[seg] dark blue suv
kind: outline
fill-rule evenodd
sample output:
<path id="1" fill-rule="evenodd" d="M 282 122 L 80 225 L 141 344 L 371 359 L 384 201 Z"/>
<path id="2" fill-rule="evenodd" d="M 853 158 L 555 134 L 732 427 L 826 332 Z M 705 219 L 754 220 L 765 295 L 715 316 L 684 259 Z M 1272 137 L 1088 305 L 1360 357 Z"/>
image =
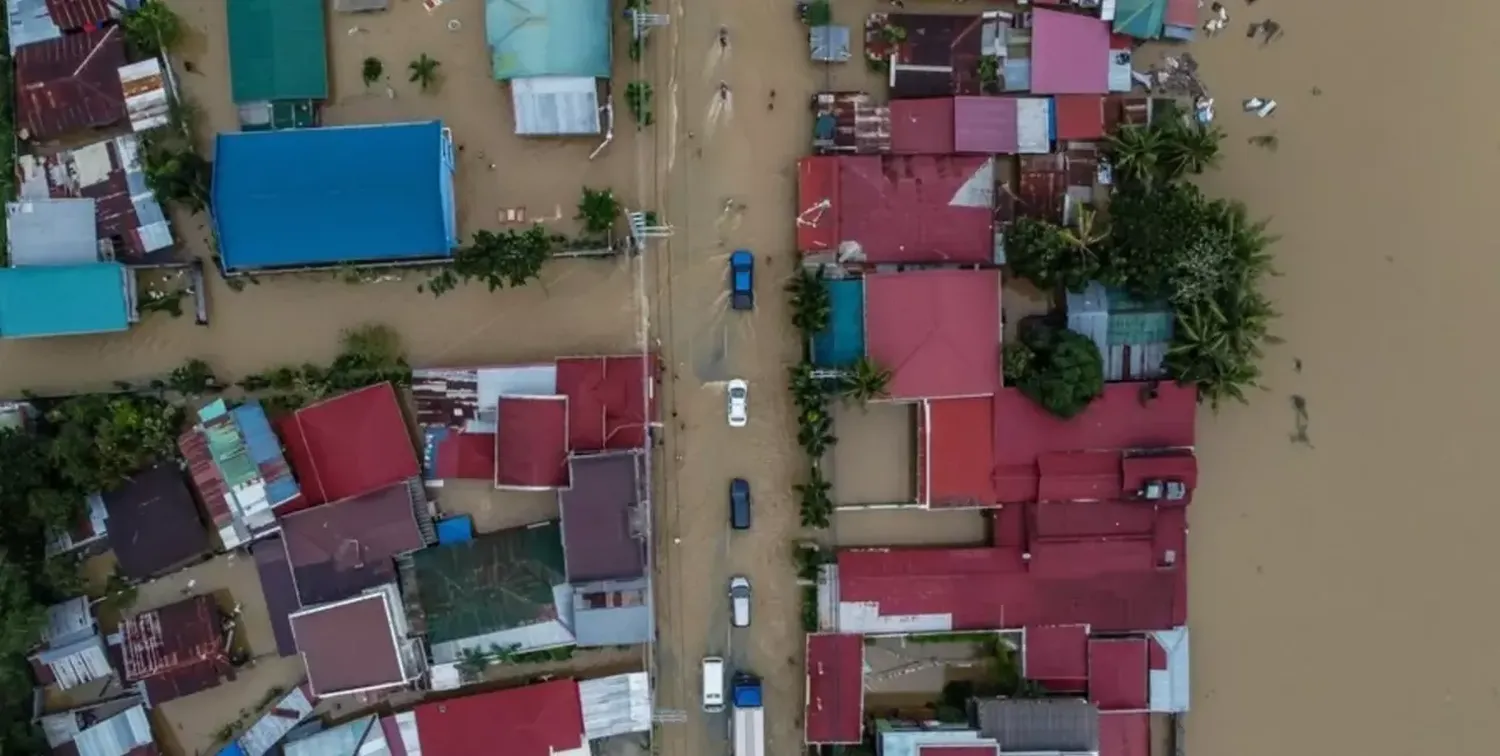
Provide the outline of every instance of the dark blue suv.
<path id="1" fill-rule="evenodd" d="M 745 249 L 738 249 L 730 255 L 730 275 L 731 307 L 735 310 L 752 310 L 754 306 L 754 291 L 753 287 L 754 269 L 754 260 L 753 253 Z"/>
<path id="2" fill-rule="evenodd" d="M 736 478 L 731 481 L 729 493 L 731 527 L 737 530 L 748 530 L 751 525 L 751 507 L 750 487 L 747 481 L 741 478 Z"/>

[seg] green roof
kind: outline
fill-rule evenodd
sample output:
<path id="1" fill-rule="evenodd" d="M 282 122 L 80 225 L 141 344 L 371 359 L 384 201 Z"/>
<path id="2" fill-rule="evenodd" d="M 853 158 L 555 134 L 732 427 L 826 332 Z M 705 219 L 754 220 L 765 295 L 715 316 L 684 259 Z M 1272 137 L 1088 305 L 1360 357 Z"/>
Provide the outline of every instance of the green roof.
<path id="1" fill-rule="evenodd" d="M 229 50 L 232 98 L 235 103 L 301 99 L 324 100 L 328 95 L 327 30 L 323 0 L 227 0 Z"/>
<path id="2" fill-rule="evenodd" d="M 558 620 L 553 587 L 567 583 L 560 524 L 555 521 L 535 526 L 480 535 L 471 541 L 421 550 L 412 554 L 420 602 L 426 616 L 429 643 L 435 644 L 471 638 L 483 634 Z"/>
<path id="3" fill-rule="evenodd" d="M 128 279 L 123 265 L 112 261 L 77 265 L 39 266 L 0 269 L 0 338 L 20 338 L 58 336 L 123 331 L 129 327 L 129 308 L 126 289 Z"/>
<path id="4" fill-rule="evenodd" d="M 1116 7 L 1113 31 L 1140 39 L 1156 39 L 1161 36 L 1166 10 L 1167 0 L 1118 0 Z"/>

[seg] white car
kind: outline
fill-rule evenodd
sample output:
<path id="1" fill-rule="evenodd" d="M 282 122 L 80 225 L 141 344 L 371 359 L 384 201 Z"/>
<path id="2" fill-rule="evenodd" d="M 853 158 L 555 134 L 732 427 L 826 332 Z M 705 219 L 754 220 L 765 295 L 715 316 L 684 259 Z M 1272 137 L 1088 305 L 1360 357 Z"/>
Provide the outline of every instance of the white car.
<path id="1" fill-rule="evenodd" d="M 751 585 L 747 577 L 741 576 L 734 576 L 729 583 L 729 593 L 731 600 L 731 619 L 733 627 L 749 627 L 751 620 L 750 602 L 751 598 Z"/>
<path id="2" fill-rule="evenodd" d="M 733 379 L 728 382 L 728 424 L 732 427 L 745 427 L 748 422 L 748 383 L 742 379 Z"/>

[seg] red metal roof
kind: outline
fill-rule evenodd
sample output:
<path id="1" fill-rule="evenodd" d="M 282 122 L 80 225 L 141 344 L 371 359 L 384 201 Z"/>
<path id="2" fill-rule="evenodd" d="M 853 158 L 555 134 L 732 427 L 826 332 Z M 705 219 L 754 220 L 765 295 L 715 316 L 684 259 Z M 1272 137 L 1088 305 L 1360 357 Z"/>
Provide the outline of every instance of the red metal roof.
<path id="1" fill-rule="evenodd" d="M 1185 593 L 1179 593 L 1179 576 L 1185 571 L 1157 568 L 1151 541 L 1118 543 L 1097 541 L 1074 543 L 1038 543 L 1033 545 L 1028 567 L 1022 547 L 1002 547 L 945 549 L 877 549 L 840 551 L 838 558 L 840 602 L 874 604 L 881 617 L 927 614 L 949 615 L 952 630 L 973 630 L 1065 624 L 1090 624 L 1096 632 L 1165 629 L 1177 626 L 1185 614 Z M 852 626 L 845 631 L 866 631 Z"/>
<path id="2" fill-rule="evenodd" d="M 1103 94 L 1108 92 L 1110 25 L 1096 17 L 1037 8 L 1032 16 L 1031 92 L 1039 94 Z"/>
<path id="3" fill-rule="evenodd" d="M 566 487 L 569 480 L 567 439 L 569 427 L 569 409 L 567 397 L 530 397 L 506 396 L 497 400 L 498 430 L 495 436 L 497 465 L 494 482 L 496 486 L 544 489 Z"/>
<path id="4" fill-rule="evenodd" d="M 123 666 L 127 682 L 145 681 L 152 704 L 158 704 L 217 686 L 223 677 L 233 678 L 233 670 L 227 658 L 224 635 L 217 606 L 212 596 L 201 595 L 124 619 L 121 623 Z"/>
<path id="5" fill-rule="evenodd" d="M 893 100 L 890 104 L 891 130 L 891 153 L 913 155 L 949 155 L 955 151 L 955 122 L 954 97 Z"/>
<path id="6" fill-rule="evenodd" d="M 1050 692 L 1080 692 L 1086 689 L 1088 678 L 1088 625 L 1051 625 L 1025 628 L 1024 665 L 1024 677 L 1042 683 Z"/>
<path id="7" fill-rule="evenodd" d="M 868 263 L 990 263 L 995 259 L 992 216 L 994 181 L 992 160 L 981 156 L 839 156 L 838 241 L 856 242 Z"/>
<path id="8" fill-rule="evenodd" d="M 391 580 L 395 574 L 393 560 L 396 556 L 423 548 L 426 544 L 419 528 L 407 483 L 403 481 L 360 496 L 296 512 L 281 519 L 283 540 L 302 603 L 308 605 L 342 599 Z"/>
<path id="9" fill-rule="evenodd" d="M 839 158 L 835 156 L 811 156 L 802 158 L 798 165 L 798 186 L 797 249 L 804 253 L 835 251 L 839 242 L 839 218 L 842 208 L 839 195 Z"/>
<path id="10" fill-rule="evenodd" d="M 1064 540 L 1086 538 L 1152 537 L 1158 520 L 1157 508 L 1153 503 L 1113 501 L 1070 502 L 1058 501 L 1026 505 L 1026 509 L 1031 515 L 1030 533 L 1034 539 Z"/>
<path id="11" fill-rule="evenodd" d="M 953 141 L 954 151 L 961 153 L 1002 154 L 1014 154 L 1018 147 L 1018 121 L 1016 99 L 1008 97 L 980 97 L 967 96 L 954 98 L 954 134 Z"/>
<path id="12" fill-rule="evenodd" d="M 989 506 L 993 504 L 992 466 L 993 462 L 993 408 L 989 397 L 928 401 L 923 413 L 925 429 L 925 463 L 919 471 L 926 483 L 919 489 L 926 505 L 933 507 L 964 507 Z"/>
<path id="13" fill-rule="evenodd" d="M 1190 448 L 1195 440 L 1196 393 L 1194 387 L 1165 383 L 1159 384 L 1157 398 L 1142 403 L 1143 382 L 1107 384 L 1102 395 L 1071 420 L 1059 420 L 1013 388 L 1003 388 L 995 395 L 995 479 L 997 500 L 1004 503 L 1036 501 L 1039 487 L 1038 461 L 1049 452 Z"/>
<path id="14" fill-rule="evenodd" d="M 71 35 L 24 46 L 15 52 L 17 126 L 26 130 L 27 140 L 48 140 L 86 129 L 109 126 L 127 119 L 124 93 L 118 70 L 126 61 L 124 42 L 118 25 L 105 30 Z"/>
<path id="15" fill-rule="evenodd" d="M 1040 501 L 1107 501 L 1121 498 L 1122 453 L 1117 451 L 1093 451 L 1089 452 L 1060 452 L 1043 454 L 1037 460 L 1039 481 L 1036 499 Z"/>
<path id="16" fill-rule="evenodd" d="M 441 480 L 463 479 L 493 481 L 496 467 L 496 433 L 466 433 L 454 431 L 447 434 L 437 444 L 435 477 Z"/>
<path id="17" fill-rule="evenodd" d="M 862 635 L 818 633 L 806 635 L 805 669 L 807 678 L 805 722 L 805 739 L 807 743 L 861 743 L 863 730 L 864 646 Z"/>
<path id="18" fill-rule="evenodd" d="M 1105 136 L 1104 96 L 1100 95 L 1060 95 L 1055 97 L 1053 107 L 1056 130 L 1055 139 L 1060 140 L 1099 140 Z"/>
<path id="19" fill-rule="evenodd" d="M 1090 700 L 1102 711 L 1118 710 L 1131 711 L 1145 710 L 1148 705 L 1148 642 L 1144 639 L 1110 639 L 1094 638 L 1089 640 L 1089 676 L 1088 687 Z"/>
<path id="20" fill-rule="evenodd" d="M 551 756 L 556 753 L 584 747 L 582 710 L 577 683 L 571 680 L 557 680 L 524 687 L 478 694 L 419 705 L 414 710 L 422 756 L 478 756 L 503 752 L 507 756 Z M 503 736 L 503 745 L 497 742 L 497 735 Z"/>
<path id="21" fill-rule="evenodd" d="M 391 611 L 403 611 L 402 607 L 390 607 L 385 593 L 373 593 L 325 607 L 312 608 L 293 615 L 290 621 L 298 650 L 302 653 L 312 691 L 319 696 L 397 685 L 405 681 L 405 674 L 392 627 Z"/>
<path id="22" fill-rule="evenodd" d="M 409 431 L 394 389 L 390 383 L 380 383 L 310 405 L 279 421 L 277 425 L 306 500 L 312 505 L 353 497 L 420 475 L 420 468 Z"/>
<path id="23" fill-rule="evenodd" d="M 50 18 L 57 27 L 64 31 L 91 30 L 100 26 L 103 22 L 117 18 L 120 12 L 111 0 L 46 0 L 45 4 Z"/>
<path id="24" fill-rule="evenodd" d="M 654 367 L 656 356 L 626 355 L 601 357 L 569 357 L 556 360 L 557 392 L 568 398 L 567 448 L 574 452 L 640 449 L 647 444 L 647 427 L 655 415 Z M 647 398 L 648 390 L 651 396 L 649 407 Z"/>
<path id="25" fill-rule="evenodd" d="M 866 354 L 893 374 L 887 390 L 892 399 L 989 396 L 1000 386 L 1000 276 L 997 270 L 925 270 L 886 274 L 872 274 L 865 277 Z"/>
<path id="26" fill-rule="evenodd" d="M 1109 713 L 1099 716 L 1099 756 L 1150 756 L 1150 715 L 1146 713 Z"/>

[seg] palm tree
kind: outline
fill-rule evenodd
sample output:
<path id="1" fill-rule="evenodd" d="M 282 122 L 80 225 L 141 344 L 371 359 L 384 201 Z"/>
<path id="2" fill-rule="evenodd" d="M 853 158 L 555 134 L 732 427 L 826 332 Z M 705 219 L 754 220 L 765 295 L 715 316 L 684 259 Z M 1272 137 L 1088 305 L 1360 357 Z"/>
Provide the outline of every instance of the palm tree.
<path id="1" fill-rule="evenodd" d="M 424 93 L 437 83 L 438 76 L 438 70 L 441 64 L 438 60 L 429 57 L 426 53 L 422 53 L 419 58 L 409 63 L 410 76 L 409 81 L 418 84 Z"/>
<path id="2" fill-rule="evenodd" d="M 824 478 L 820 469 L 816 464 L 810 467 L 808 482 L 794 485 L 799 497 L 802 526 L 824 528 L 830 524 L 833 507 L 831 496 L 832 484 Z"/>
<path id="3" fill-rule="evenodd" d="M 369 86 L 379 80 L 383 75 L 383 64 L 380 59 L 372 56 L 365 59 L 362 65 L 362 79 L 365 86 Z"/>
<path id="4" fill-rule="evenodd" d="M 832 313 L 831 295 L 820 273 L 803 268 L 787 283 L 786 288 L 791 298 L 793 325 L 805 335 L 811 336 L 827 329 Z"/>
<path id="5" fill-rule="evenodd" d="M 1106 150 L 1115 173 L 1122 179 L 1148 185 L 1154 182 L 1161 168 L 1159 160 L 1163 146 L 1163 137 L 1161 129 L 1127 123 L 1107 138 Z"/>
<path id="6" fill-rule="evenodd" d="M 799 414 L 798 442 L 813 460 L 821 459 L 833 445 L 837 443 L 837 437 L 832 433 L 833 425 L 832 418 L 825 409 L 810 409 Z"/>
<path id="7" fill-rule="evenodd" d="M 842 377 L 840 389 L 844 397 L 863 405 L 876 398 L 885 396 L 893 372 L 886 369 L 866 356 L 861 356 Z"/>
<path id="8" fill-rule="evenodd" d="M 654 120 L 652 112 L 652 99 L 653 91 L 651 83 L 643 80 L 638 80 L 627 83 L 625 94 L 628 108 L 639 126 L 650 126 Z"/>
<path id="9" fill-rule="evenodd" d="M 788 369 L 789 377 L 789 386 L 800 415 L 810 409 L 820 409 L 826 406 L 827 394 L 823 381 L 814 376 L 814 365 L 805 361 Z"/>
<path id="10" fill-rule="evenodd" d="M 1216 164 L 1220 156 L 1220 145 L 1225 133 L 1216 126 L 1201 123 L 1195 119 L 1168 121 L 1171 125 L 1164 128 L 1161 147 L 1161 168 L 1165 169 L 1168 180 L 1189 174 L 1200 174 L 1206 169 Z"/>

